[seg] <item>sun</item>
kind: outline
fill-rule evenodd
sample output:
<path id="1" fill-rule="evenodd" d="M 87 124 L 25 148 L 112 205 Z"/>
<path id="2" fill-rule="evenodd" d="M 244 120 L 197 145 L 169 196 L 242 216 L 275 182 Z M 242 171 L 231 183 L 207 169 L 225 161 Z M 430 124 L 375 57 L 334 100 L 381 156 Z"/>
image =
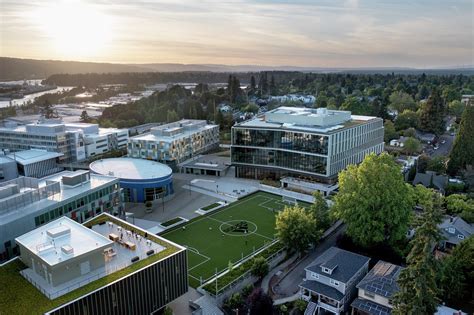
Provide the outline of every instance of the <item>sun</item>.
<path id="1" fill-rule="evenodd" d="M 79 58 L 97 56 L 104 52 L 111 39 L 111 18 L 98 10 L 95 6 L 77 1 L 63 1 L 52 6 L 44 8 L 37 14 L 39 24 L 43 32 L 51 46 L 51 50 L 65 58 Z"/>

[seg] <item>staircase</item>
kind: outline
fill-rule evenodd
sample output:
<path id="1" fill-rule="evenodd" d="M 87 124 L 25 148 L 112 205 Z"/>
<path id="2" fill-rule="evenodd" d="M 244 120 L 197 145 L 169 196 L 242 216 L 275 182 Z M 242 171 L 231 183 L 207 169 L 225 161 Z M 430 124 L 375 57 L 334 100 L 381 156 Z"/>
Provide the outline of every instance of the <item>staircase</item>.
<path id="1" fill-rule="evenodd" d="M 314 315 L 316 311 L 317 307 L 317 304 L 313 302 L 309 301 L 306 309 L 304 313 L 304 315 Z"/>

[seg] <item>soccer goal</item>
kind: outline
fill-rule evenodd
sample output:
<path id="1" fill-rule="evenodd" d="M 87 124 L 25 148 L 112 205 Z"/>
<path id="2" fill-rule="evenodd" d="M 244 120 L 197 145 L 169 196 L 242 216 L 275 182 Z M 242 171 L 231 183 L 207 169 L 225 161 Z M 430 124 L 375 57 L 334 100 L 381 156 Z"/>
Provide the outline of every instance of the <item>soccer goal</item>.
<path id="1" fill-rule="evenodd" d="M 288 204 L 292 205 L 296 205 L 298 203 L 296 198 L 287 196 L 282 196 L 282 202 Z"/>

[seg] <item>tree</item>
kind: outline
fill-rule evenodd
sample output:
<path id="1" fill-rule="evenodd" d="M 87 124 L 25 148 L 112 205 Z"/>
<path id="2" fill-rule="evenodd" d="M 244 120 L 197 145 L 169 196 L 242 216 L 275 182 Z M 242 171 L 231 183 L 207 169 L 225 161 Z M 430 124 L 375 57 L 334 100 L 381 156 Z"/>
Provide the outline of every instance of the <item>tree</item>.
<path id="1" fill-rule="evenodd" d="M 169 122 L 174 122 L 179 120 L 178 114 L 177 114 L 175 110 L 168 110 L 167 112 L 166 121 Z"/>
<path id="2" fill-rule="evenodd" d="M 409 137 L 405 140 L 404 144 L 403 151 L 410 155 L 411 155 L 420 151 L 421 149 L 421 143 L 418 139 L 410 137 Z"/>
<path id="3" fill-rule="evenodd" d="M 254 76 L 252 74 L 250 82 L 250 89 L 253 91 L 257 90 L 256 89 L 256 81 Z"/>
<path id="4" fill-rule="evenodd" d="M 329 207 L 326 200 L 323 196 L 319 191 L 315 191 L 313 194 L 314 201 L 312 205 L 308 209 L 313 215 L 316 220 L 316 229 L 323 233 L 331 225 L 331 221 L 329 215 Z"/>
<path id="5" fill-rule="evenodd" d="M 84 123 L 86 123 L 90 121 L 90 118 L 86 110 L 83 110 L 80 116 L 80 121 Z"/>
<path id="6" fill-rule="evenodd" d="M 448 301 L 468 301 L 471 297 L 473 292 L 472 283 L 474 283 L 474 236 L 472 236 L 463 241 L 454 248 L 450 255 L 446 256 L 441 262 L 441 269 L 439 283 L 440 292 L 442 297 Z"/>
<path id="7" fill-rule="evenodd" d="M 273 312 L 273 300 L 269 295 L 264 292 L 262 288 L 256 288 L 249 296 L 247 300 L 249 307 L 249 315 L 271 315 Z"/>
<path id="8" fill-rule="evenodd" d="M 439 303 L 438 294 L 438 288 L 436 282 L 436 275 L 437 269 L 436 262 L 432 254 L 432 247 L 440 238 L 440 234 L 438 226 L 442 219 L 441 207 L 442 201 L 442 197 L 433 190 L 419 185 L 416 188 L 418 203 L 423 209 L 422 214 L 416 218 L 415 223 L 417 227 L 413 238 L 410 243 L 411 249 L 407 257 L 407 267 L 401 271 L 398 280 L 400 290 L 394 295 L 393 302 L 394 308 L 392 313 L 396 315 L 415 314 L 434 314 Z"/>
<path id="9" fill-rule="evenodd" d="M 427 101 L 427 102 L 422 105 L 420 116 L 420 127 L 423 131 L 427 132 L 431 132 L 439 135 L 443 133 L 445 128 L 444 118 L 445 112 L 445 107 L 442 99 L 438 90 L 435 88 L 430 96 Z"/>
<path id="10" fill-rule="evenodd" d="M 390 95 L 389 99 L 390 105 L 389 104 L 390 109 L 398 111 L 398 113 L 400 113 L 406 110 L 410 110 L 415 111 L 416 109 L 416 105 L 412 97 L 408 94 L 402 91 L 395 91 Z"/>
<path id="11" fill-rule="evenodd" d="M 276 229 L 277 235 L 281 242 L 290 250 L 294 250 L 300 253 L 300 254 L 306 251 L 310 245 L 319 239 L 320 235 L 316 228 L 317 224 L 313 214 L 305 209 L 297 205 L 293 207 L 287 207 L 276 215 Z"/>
<path id="12" fill-rule="evenodd" d="M 269 266 L 267 261 L 264 257 L 260 256 L 253 258 L 253 261 L 251 269 L 251 274 L 259 278 L 262 278 L 267 274 L 269 270 Z"/>
<path id="13" fill-rule="evenodd" d="M 454 100 L 449 103 L 448 108 L 450 114 L 457 117 L 461 117 L 465 107 L 464 103 L 458 100 Z"/>
<path id="14" fill-rule="evenodd" d="M 458 215 L 462 218 L 469 223 L 474 223 L 474 201 L 466 195 L 457 194 L 453 194 L 446 197 L 446 208 L 448 213 L 452 215 Z"/>
<path id="15" fill-rule="evenodd" d="M 384 140 L 387 144 L 388 143 L 393 139 L 395 139 L 399 138 L 399 135 L 395 129 L 393 121 L 387 120 L 384 123 Z"/>
<path id="16" fill-rule="evenodd" d="M 365 247 L 371 246 L 383 242 L 393 244 L 404 238 L 408 229 L 409 218 L 414 205 L 411 186 L 405 183 L 400 168 L 389 154 L 383 153 L 378 156 L 374 154 L 367 155 L 361 165 L 351 165 L 339 174 L 339 192 L 335 197 L 334 214 L 347 224 L 347 234 L 357 243 Z"/>
<path id="17" fill-rule="evenodd" d="M 459 131 L 454 141 L 453 147 L 451 151 L 448 163 L 448 173 L 453 175 L 464 169 L 469 165 L 474 165 L 474 105 L 471 101 L 465 109 L 461 119 Z"/>
<path id="18" fill-rule="evenodd" d="M 439 174 L 445 174 L 446 172 L 446 158 L 443 156 L 436 156 L 429 160 L 428 163 L 426 170 L 431 171 L 433 171 Z"/>
<path id="19" fill-rule="evenodd" d="M 405 110 L 399 114 L 395 120 L 395 126 L 396 130 L 402 130 L 410 128 L 415 128 L 415 129 L 419 127 L 419 117 L 418 113 L 410 110 Z"/>
<path id="20" fill-rule="evenodd" d="M 227 301 L 227 306 L 232 310 L 241 308 L 243 305 L 244 301 L 241 294 L 239 292 L 235 292 L 237 293 L 232 294 Z"/>
<path id="21" fill-rule="evenodd" d="M 347 97 L 340 107 L 340 110 L 352 111 L 350 112 L 355 115 L 359 115 L 368 114 L 367 109 L 360 100 L 356 97 L 350 96 L 352 97 Z"/>
<path id="22" fill-rule="evenodd" d="M 43 104 L 41 106 L 41 113 L 46 119 L 57 118 L 59 117 L 55 111 L 53 105 L 47 100 L 45 100 Z"/>

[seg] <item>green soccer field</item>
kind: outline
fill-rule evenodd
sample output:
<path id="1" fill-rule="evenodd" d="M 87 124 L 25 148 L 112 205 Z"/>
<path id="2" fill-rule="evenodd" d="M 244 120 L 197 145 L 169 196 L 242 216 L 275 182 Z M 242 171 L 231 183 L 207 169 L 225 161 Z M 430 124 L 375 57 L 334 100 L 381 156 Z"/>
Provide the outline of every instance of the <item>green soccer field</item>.
<path id="1" fill-rule="evenodd" d="M 160 234 L 165 238 L 175 242 L 188 248 L 188 267 L 190 286 L 197 287 L 201 283 L 214 276 L 215 272 L 220 272 L 227 268 L 230 261 L 234 264 L 254 251 L 267 245 L 275 239 L 275 213 L 283 209 L 287 204 L 281 201 L 283 197 L 263 192 L 258 192 L 233 203 L 212 214 L 198 218 L 174 230 Z M 300 203 L 304 207 L 308 204 Z"/>

